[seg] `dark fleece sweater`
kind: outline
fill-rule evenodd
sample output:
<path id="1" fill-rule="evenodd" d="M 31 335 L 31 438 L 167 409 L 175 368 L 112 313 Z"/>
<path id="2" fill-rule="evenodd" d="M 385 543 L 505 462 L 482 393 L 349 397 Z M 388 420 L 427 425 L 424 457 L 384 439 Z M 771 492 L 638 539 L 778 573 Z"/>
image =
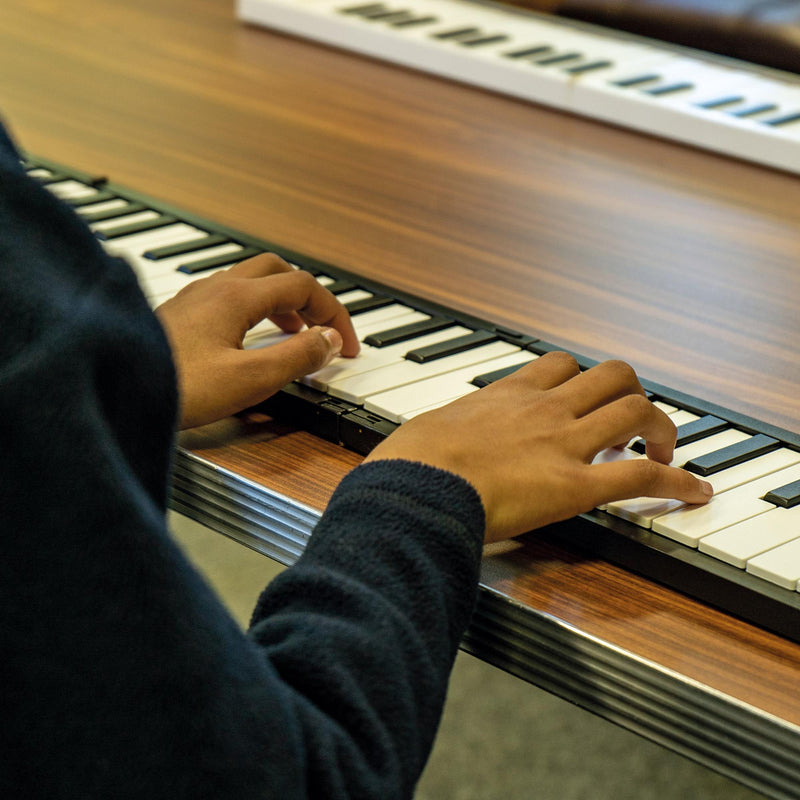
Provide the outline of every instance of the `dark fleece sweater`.
<path id="1" fill-rule="evenodd" d="M 0 639 L 0 720 L 0 797 L 136 799 L 362 798 L 386 800 L 411 796 L 435 735 L 453 659 L 475 599 L 484 517 L 478 495 L 464 480 L 445 472 L 407 462 L 377 462 L 359 467 L 341 483 L 299 562 L 279 576 L 263 593 L 247 633 L 242 632 L 170 538 L 165 522 L 176 409 L 175 377 L 167 342 L 125 262 L 107 256 L 75 214 L 25 175 L 9 137 L 0 129 Z"/>

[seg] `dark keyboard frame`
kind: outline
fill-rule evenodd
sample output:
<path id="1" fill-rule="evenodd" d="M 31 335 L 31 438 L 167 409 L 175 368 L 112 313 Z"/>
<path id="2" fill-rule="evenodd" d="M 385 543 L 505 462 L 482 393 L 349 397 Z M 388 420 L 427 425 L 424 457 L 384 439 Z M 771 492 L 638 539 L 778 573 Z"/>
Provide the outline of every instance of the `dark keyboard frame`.
<path id="1" fill-rule="evenodd" d="M 788 590 L 603 511 L 594 510 L 540 530 L 537 534 L 593 557 L 602 558 L 796 642 L 800 642 L 800 592 Z M 110 192 L 122 198 L 172 216 L 211 233 L 220 233 L 248 247 L 275 254 L 313 273 L 349 281 L 377 295 L 384 295 L 426 313 L 441 316 L 470 329 L 491 331 L 502 339 L 539 354 L 565 348 L 457 311 L 369 279 L 288 248 L 205 219 L 99 177 L 64 166 L 48 159 L 28 156 L 27 167 L 41 167 Z M 396 424 L 301 384 L 290 384 L 259 407 L 290 424 L 364 455 L 397 428 Z M 712 414 L 749 433 L 762 433 L 777 439 L 786 447 L 800 452 L 800 435 L 642 378 L 642 385 L 653 397 L 700 415 Z M 583 369 L 598 362 L 572 352 Z"/>

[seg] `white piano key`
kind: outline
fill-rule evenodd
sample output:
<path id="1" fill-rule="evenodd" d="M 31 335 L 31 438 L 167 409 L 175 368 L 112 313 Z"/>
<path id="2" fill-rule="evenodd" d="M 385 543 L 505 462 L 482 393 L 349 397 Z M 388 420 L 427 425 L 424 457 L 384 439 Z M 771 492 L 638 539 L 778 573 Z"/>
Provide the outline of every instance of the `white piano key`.
<path id="1" fill-rule="evenodd" d="M 368 398 L 364 405 L 365 410 L 378 414 L 394 422 L 400 422 L 403 415 L 414 410 L 429 406 L 435 403 L 451 401 L 470 392 L 473 387 L 469 382 L 479 374 L 512 366 L 516 364 L 534 360 L 534 354 L 521 351 L 481 363 L 479 367 L 472 365 L 437 376 L 373 395 Z"/>
<path id="2" fill-rule="evenodd" d="M 680 410 L 676 407 L 663 401 L 655 400 L 652 404 L 661 410 L 668 415 L 671 415 Z"/>
<path id="3" fill-rule="evenodd" d="M 457 369 L 512 353 L 521 353 L 520 349 L 513 345 L 498 341 L 451 356 L 422 364 L 411 361 L 405 361 L 370 371 L 345 380 L 330 384 L 329 391 L 331 395 L 362 405 L 370 395 Z"/>
<path id="4" fill-rule="evenodd" d="M 374 332 L 394 327 L 406 323 L 406 316 L 419 313 L 407 306 L 399 303 L 393 303 L 373 310 L 356 315 L 352 319 L 353 325 L 360 340 Z"/>
<path id="5" fill-rule="evenodd" d="M 800 465 L 796 465 L 774 473 L 715 496 L 705 506 L 688 506 L 665 514 L 653 520 L 652 527 L 654 531 L 691 547 L 696 547 L 700 539 L 712 533 L 773 509 L 774 505 L 759 498 L 772 488 L 800 479 Z"/>
<path id="6" fill-rule="evenodd" d="M 800 453 L 786 448 L 780 448 L 774 451 L 742 463 L 705 478 L 713 486 L 715 495 L 795 464 L 800 463 Z"/>
<path id="7" fill-rule="evenodd" d="M 679 426 L 699 419 L 698 415 L 683 409 L 679 409 L 669 414 L 670 419 L 677 427 Z"/>
<path id="8" fill-rule="evenodd" d="M 160 216 L 159 212 L 148 209 L 130 214 L 126 216 L 113 219 L 100 221 L 89 224 L 90 229 L 94 231 L 101 231 L 117 227 L 123 225 L 149 221 Z"/>
<path id="9" fill-rule="evenodd" d="M 50 184 L 46 188 L 58 197 L 65 200 L 70 199 L 76 199 L 90 196 L 99 192 L 96 188 L 75 180 L 70 179 Z"/>
<path id="10" fill-rule="evenodd" d="M 690 460 L 751 438 L 749 434 L 735 429 L 729 429 L 682 446 L 675 449 L 673 454 L 672 465 L 682 467 Z"/>
<path id="11" fill-rule="evenodd" d="M 642 497 L 612 502 L 602 508 L 607 512 L 646 528 L 651 527 L 654 519 L 685 505 L 677 500 L 647 497 Z M 681 467 L 689 460 L 745 439 L 749 436 L 733 428 L 674 449 L 671 465 Z M 606 451 L 593 463 L 624 458 L 637 458 L 642 459 L 647 457 L 627 448 L 616 456 L 612 450 L 610 456 Z M 698 418 L 690 412 L 676 411 L 670 418 L 678 417 L 680 425 Z"/>
<path id="12" fill-rule="evenodd" d="M 370 371 L 393 364 L 402 363 L 407 352 L 415 347 L 421 347 L 441 342 L 470 333 L 470 329 L 459 326 L 454 327 L 421 336 L 408 341 L 380 348 L 363 345 L 360 354 L 355 358 L 338 358 L 322 369 L 305 377 L 302 381 L 312 387 L 322 391 L 328 390 L 329 386 L 334 386 L 339 382 Z"/>
<path id="13" fill-rule="evenodd" d="M 400 422 L 404 423 L 420 415 L 444 406 L 449 404 L 459 398 L 448 398 L 421 408 L 416 409 L 403 413 L 400 417 Z M 468 384 L 464 393 L 458 396 L 461 397 L 478 390 L 479 387 Z"/>
<path id="14" fill-rule="evenodd" d="M 655 520 L 665 514 L 682 508 L 686 505 L 679 500 L 648 497 L 641 497 L 609 503 L 602 508 L 609 513 L 644 528 L 651 528 Z"/>
<path id="15" fill-rule="evenodd" d="M 756 576 L 788 589 L 797 590 L 800 579 L 800 537 L 752 558 L 747 562 L 746 571 Z"/>
<path id="16" fill-rule="evenodd" d="M 396 304 L 356 315 L 351 318 L 356 334 L 361 342 L 370 335 L 397 326 L 430 320 L 430 315 L 406 307 L 406 312 L 400 315 L 382 319 L 376 317 L 370 320 L 365 318 L 382 310 L 392 308 Z"/>
<path id="17" fill-rule="evenodd" d="M 760 554 L 792 540 L 800 537 L 800 506 L 788 509 L 778 507 L 702 538 L 698 547 L 700 551 L 740 568 L 744 570 L 747 561 Z"/>
<path id="18" fill-rule="evenodd" d="M 205 232 L 193 226 L 177 221 L 175 224 L 149 231 L 145 231 L 111 240 L 102 243 L 107 252 L 136 260 L 139 267 L 150 272 L 159 271 L 164 260 L 156 261 L 142 257 L 148 250 L 167 245 L 183 243 L 203 236 Z M 193 254 L 181 256 L 184 260 L 188 260 Z"/>
<path id="19" fill-rule="evenodd" d="M 800 453 L 784 448 L 775 451 L 735 466 L 703 479 L 712 484 L 716 496 L 722 493 L 793 465 L 800 463 Z M 655 519 L 675 510 L 687 507 L 684 503 L 670 499 L 645 497 L 619 501 L 609 504 L 601 509 L 646 528 L 650 528 Z M 598 456 L 595 463 L 611 460 L 630 459 L 640 459 L 646 457 L 626 448 L 623 452 L 605 451 Z"/>
<path id="20" fill-rule="evenodd" d="M 343 293 L 337 296 L 341 303 L 345 304 L 373 297 L 373 294 L 367 291 L 360 289 L 356 289 L 351 291 Z"/>
<path id="21" fill-rule="evenodd" d="M 102 212 L 110 211 L 123 208 L 130 204 L 127 200 L 120 198 L 103 201 L 76 208 L 75 211 L 80 215 L 85 215 Z"/>

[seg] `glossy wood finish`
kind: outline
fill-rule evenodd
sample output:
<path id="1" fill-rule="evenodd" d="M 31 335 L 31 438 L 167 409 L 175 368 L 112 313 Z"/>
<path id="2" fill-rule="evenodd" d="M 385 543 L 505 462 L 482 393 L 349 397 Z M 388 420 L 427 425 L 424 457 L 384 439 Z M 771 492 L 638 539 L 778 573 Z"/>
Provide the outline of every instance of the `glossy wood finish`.
<path id="1" fill-rule="evenodd" d="M 649 378 L 796 431 L 800 429 L 799 383 L 800 185 L 797 178 L 492 95 L 236 24 L 230 0 L 85 0 L 77 5 L 56 0 L 5 0 L 0 15 L 0 92 L 4 113 L 29 151 L 96 173 L 197 213 L 465 311 L 516 327 L 594 357 L 624 357 Z M 739 702 L 800 727 L 800 648 L 614 567 L 548 546 L 531 534 L 487 557 L 485 582 L 511 601 Z M 321 510 L 338 480 L 360 460 L 349 452 L 253 415 L 193 432 L 181 440 L 188 450 L 278 493 Z"/>

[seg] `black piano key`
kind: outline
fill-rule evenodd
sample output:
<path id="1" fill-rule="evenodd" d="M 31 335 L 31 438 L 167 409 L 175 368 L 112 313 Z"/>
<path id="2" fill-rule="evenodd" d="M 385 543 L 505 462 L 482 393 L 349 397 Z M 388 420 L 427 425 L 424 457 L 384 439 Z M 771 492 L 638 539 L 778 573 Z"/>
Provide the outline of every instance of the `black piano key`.
<path id="1" fill-rule="evenodd" d="M 120 199 L 118 195 L 106 190 L 102 190 L 93 195 L 74 198 L 66 198 L 62 201 L 74 208 L 78 208 L 103 202 Z"/>
<path id="2" fill-rule="evenodd" d="M 370 3 L 366 4 L 360 4 L 356 6 L 347 7 L 340 9 L 340 13 L 345 14 L 352 14 L 358 16 L 367 16 L 373 13 L 379 13 L 389 10 L 384 3 Z"/>
<path id="3" fill-rule="evenodd" d="M 388 296 L 375 295 L 359 300 L 352 301 L 344 305 L 351 316 L 384 307 L 395 302 L 393 298 Z"/>
<path id="4" fill-rule="evenodd" d="M 698 457 L 691 460 L 684 465 L 684 469 L 703 476 L 709 476 L 749 460 L 765 454 L 779 447 L 780 443 L 775 439 L 763 434 L 758 434 L 746 440 Z"/>
<path id="5" fill-rule="evenodd" d="M 534 63 L 539 66 L 548 66 L 567 62 L 582 58 L 584 54 L 577 52 L 569 52 L 567 53 L 555 54 L 550 56 L 546 56 L 540 59 L 536 59 Z"/>
<path id="6" fill-rule="evenodd" d="M 441 40 L 459 39 L 474 36 L 480 34 L 481 30 L 475 27 L 469 27 L 465 28 L 460 28 L 439 33 L 433 34 L 430 37 Z"/>
<path id="7" fill-rule="evenodd" d="M 426 363 L 462 352 L 497 340 L 496 334 L 482 329 L 456 338 L 410 351 L 404 355 L 406 359 L 419 363 Z"/>
<path id="8" fill-rule="evenodd" d="M 792 508 L 800 503 L 800 480 L 798 480 L 772 490 L 765 495 L 762 499 L 784 508 Z"/>
<path id="9" fill-rule="evenodd" d="M 149 250 L 143 253 L 143 257 L 152 260 L 158 260 L 191 253 L 195 252 L 223 244 L 234 243 L 229 237 L 219 234 L 213 234 L 190 240 L 185 242 L 163 246 Z"/>
<path id="10" fill-rule="evenodd" d="M 370 12 L 360 15 L 371 21 L 390 22 L 394 20 L 402 20 L 407 18 L 412 15 L 408 10 L 401 10 L 381 9 L 374 12 Z"/>
<path id="11" fill-rule="evenodd" d="M 579 65 L 568 67 L 563 70 L 569 74 L 578 75 L 597 70 L 612 67 L 614 62 L 607 60 L 598 60 L 596 61 L 592 61 Z"/>
<path id="12" fill-rule="evenodd" d="M 676 447 L 682 446 L 722 431 L 729 427 L 729 423 L 724 420 L 711 415 L 705 415 L 696 420 L 678 426 L 677 431 L 677 436 Z"/>
<path id="13" fill-rule="evenodd" d="M 719 432 L 729 427 L 729 423 L 712 415 L 707 415 L 677 427 L 677 435 L 676 448 L 685 445 Z M 644 453 L 646 448 L 644 440 L 639 439 L 631 444 L 631 448 L 640 453 Z"/>
<path id="14" fill-rule="evenodd" d="M 470 39 L 462 40 L 460 42 L 463 46 L 472 47 L 476 47 L 490 44 L 494 44 L 508 40 L 510 36 L 503 34 L 496 34 L 494 35 L 485 35 Z"/>
<path id="15" fill-rule="evenodd" d="M 643 85 L 643 84 L 659 80 L 662 76 L 653 72 L 611 82 L 612 85 L 622 88 L 631 88 Z"/>
<path id="16" fill-rule="evenodd" d="M 179 220 L 170 215 L 160 215 L 151 219 L 139 222 L 124 224 L 99 231 L 95 231 L 95 236 L 102 240 L 107 241 L 135 234 L 154 230 L 174 224 Z"/>
<path id="17" fill-rule="evenodd" d="M 238 263 L 252 256 L 258 255 L 262 250 L 252 247 L 247 247 L 234 252 L 205 258 L 181 264 L 176 270 L 186 274 L 195 274 L 227 265 Z"/>
<path id="18" fill-rule="evenodd" d="M 371 334 L 364 339 L 365 344 L 375 347 L 382 347 L 391 345 L 441 330 L 453 325 L 453 321 L 442 317 L 432 317 L 427 320 L 406 324 Z"/>
<path id="19" fill-rule="evenodd" d="M 696 104 L 698 107 L 711 110 L 731 105 L 742 102 L 745 98 L 740 95 L 728 95 L 715 98 L 705 101 Z"/>
<path id="20" fill-rule="evenodd" d="M 777 105 L 772 103 L 764 103 L 729 112 L 733 116 L 739 118 L 744 118 L 767 112 L 772 111 L 777 109 Z"/>
<path id="21" fill-rule="evenodd" d="M 679 82 L 643 90 L 645 94 L 657 97 L 688 90 L 694 88 L 694 84 L 690 82 Z"/>
<path id="22" fill-rule="evenodd" d="M 409 19 L 398 21 L 394 21 L 391 23 L 392 27 L 399 28 L 403 28 L 438 22 L 439 18 L 432 15 L 428 15 L 420 17 L 414 17 Z"/>
<path id="23" fill-rule="evenodd" d="M 522 362 L 522 363 L 496 370 L 476 376 L 470 383 L 480 388 L 484 387 L 515 372 L 529 362 Z"/>
<path id="24" fill-rule="evenodd" d="M 521 50 L 511 51 L 503 54 L 505 57 L 515 59 L 527 58 L 536 55 L 542 55 L 546 53 L 552 52 L 553 48 L 551 46 L 543 45 L 538 45 L 540 46 L 527 47 Z"/>
<path id="25" fill-rule="evenodd" d="M 763 124 L 775 127 L 789 124 L 795 122 L 800 121 L 800 112 L 793 112 L 776 117 L 771 119 L 763 120 Z"/>
<path id="26" fill-rule="evenodd" d="M 132 202 L 123 206 L 107 209 L 101 211 L 82 213 L 81 218 L 90 223 L 95 222 L 105 221 L 122 217 L 149 209 L 145 205 L 137 202 Z"/>

